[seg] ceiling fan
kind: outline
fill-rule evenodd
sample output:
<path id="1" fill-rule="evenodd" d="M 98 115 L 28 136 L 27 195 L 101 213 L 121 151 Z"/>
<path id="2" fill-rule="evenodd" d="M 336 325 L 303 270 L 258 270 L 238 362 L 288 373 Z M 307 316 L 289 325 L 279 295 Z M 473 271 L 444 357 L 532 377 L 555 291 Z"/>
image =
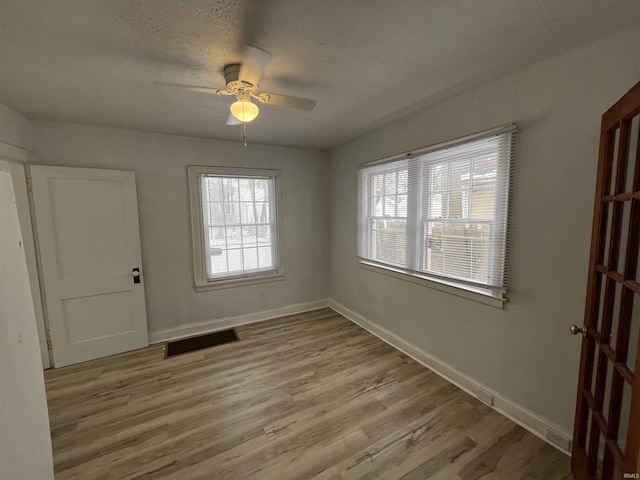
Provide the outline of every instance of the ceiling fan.
<path id="1" fill-rule="evenodd" d="M 236 101 L 230 107 L 230 113 L 226 123 L 230 125 L 238 125 L 252 121 L 259 115 L 259 106 L 251 102 L 252 98 L 264 104 L 307 110 L 312 110 L 316 104 L 315 100 L 292 96 L 261 92 L 259 88 L 259 82 L 263 72 L 271 57 L 268 52 L 252 46 L 244 46 L 242 63 L 226 65 L 223 70 L 226 82 L 226 88 L 222 89 L 210 87 L 162 82 L 155 82 L 159 85 L 183 87 L 195 90 L 202 90 L 225 96 L 236 96 Z"/>

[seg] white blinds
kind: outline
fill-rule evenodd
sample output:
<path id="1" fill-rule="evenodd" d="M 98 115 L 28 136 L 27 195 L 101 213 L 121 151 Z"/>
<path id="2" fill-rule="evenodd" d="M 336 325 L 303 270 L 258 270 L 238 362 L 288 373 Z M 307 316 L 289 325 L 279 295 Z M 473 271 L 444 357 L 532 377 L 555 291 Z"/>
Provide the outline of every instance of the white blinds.
<path id="1" fill-rule="evenodd" d="M 213 175 L 201 175 L 204 240 L 207 278 L 211 279 L 254 272 L 271 271 L 275 269 L 275 244 L 274 240 L 275 218 L 273 211 L 274 179 L 266 177 L 237 177 Z"/>
<path id="2" fill-rule="evenodd" d="M 411 274 L 428 277 L 467 288 L 476 289 L 493 296 L 502 297 L 506 291 L 506 263 L 510 166 L 514 147 L 515 125 L 509 125 L 495 130 L 427 149 L 402 159 L 363 165 L 359 170 L 358 256 L 363 260 L 389 267 Z"/>

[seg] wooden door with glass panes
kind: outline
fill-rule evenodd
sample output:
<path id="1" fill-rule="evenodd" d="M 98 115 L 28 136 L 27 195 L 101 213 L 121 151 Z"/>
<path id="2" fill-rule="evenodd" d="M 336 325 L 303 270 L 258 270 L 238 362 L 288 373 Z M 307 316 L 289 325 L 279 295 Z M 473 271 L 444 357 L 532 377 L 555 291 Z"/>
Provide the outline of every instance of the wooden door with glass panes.
<path id="1" fill-rule="evenodd" d="M 582 348 L 572 454 L 572 469 L 576 479 L 621 480 L 627 478 L 638 478 L 638 456 L 640 445 L 640 360 L 638 350 L 640 323 L 640 266 L 638 261 L 640 240 L 640 82 L 603 115 L 602 122 L 587 294 L 584 327 L 571 326 L 572 334 L 582 333 Z"/>

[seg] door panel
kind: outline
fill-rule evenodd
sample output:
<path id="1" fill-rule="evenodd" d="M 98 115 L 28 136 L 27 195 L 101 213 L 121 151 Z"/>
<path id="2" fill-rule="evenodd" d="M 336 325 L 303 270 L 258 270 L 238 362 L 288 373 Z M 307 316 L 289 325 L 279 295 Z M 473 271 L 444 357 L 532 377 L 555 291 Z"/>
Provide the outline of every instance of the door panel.
<path id="1" fill-rule="evenodd" d="M 62 301 L 63 316 L 65 323 L 66 340 L 69 345 L 98 338 L 103 338 L 135 332 L 136 323 L 135 319 L 133 299 L 130 291 L 112 293 L 75 298 L 69 298 Z M 92 323 L 85 320 L 86 312 L 92 312 Z"/>
<path id="2" fill-rule="evenodd" d="M 57 367 L 147 346 L 148 340 L 143 284 L 133 282 L 132 268 L 142 268 L 141 261 L 135 180 L 134 172 L 40 166 L 31 166 L 34 206 L 45 291 L 46 309 L 53 348 L 54 365 Z"/>
<path id="3" fill-rule="evenodd" d="M 55 221 L 54 225 L 56 250 L 58 257 L 59 274 L 61 279 L 82 279 L 97 275 L 110 276 L 129 269 L 129 254 L 127 246 L 127 228 L 124 202 L 123 182 L 119 180 L 113 181 L 103 181 L 50 178 L 49 183 L 50 205 L 51 213 Z M 84 199 L 83 203 L 78 203 L 77 199 Z"/>

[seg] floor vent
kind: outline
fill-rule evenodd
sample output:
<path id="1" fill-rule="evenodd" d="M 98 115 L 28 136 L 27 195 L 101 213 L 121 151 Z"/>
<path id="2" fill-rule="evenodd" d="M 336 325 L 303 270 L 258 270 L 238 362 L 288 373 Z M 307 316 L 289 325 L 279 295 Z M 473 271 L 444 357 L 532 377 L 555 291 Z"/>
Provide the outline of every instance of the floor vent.
<path id="1" fill-rule="evenodd" d="M 232 342 L 240 340 L 239 339 L 234 328 L 229 330 L 226 330 L 179 340 L 167 342 L 165 350 L 165 358 L 190 352 L 208 348 Z"/>

